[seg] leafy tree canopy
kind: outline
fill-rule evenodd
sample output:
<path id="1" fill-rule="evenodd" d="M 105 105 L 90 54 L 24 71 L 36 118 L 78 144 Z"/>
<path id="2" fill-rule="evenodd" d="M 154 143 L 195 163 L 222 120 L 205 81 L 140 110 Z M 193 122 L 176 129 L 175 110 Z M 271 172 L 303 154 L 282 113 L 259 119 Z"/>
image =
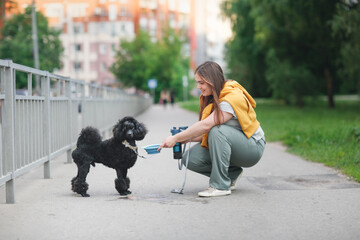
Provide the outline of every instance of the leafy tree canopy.
<path id="1" fill-rule="evenodd" d="M 189 61 L 183 52 L 184 44 L 186 47 L 186 39 L 183 39 L 182 35 L 171 30 L 164 30 L 162 38 L 157 41 L 152 41 L 148 33 L 140 30 L 134 40 L 130 41 L 122 40 L 119 45 L 119 49 L 116 54 L 114 63 L 110 69 L 112 73 L 116 76 L 120 83 L 124 86 L 129 87 L 133 86 L 144 91 L 150 91 L 147 85 L 148 79 L 156 79 L 158 84 L 156 91 L 157 96 L 163 88 L 174 89 L 177 95 L 182 94 L 182 76 L 188 76 Z"/>
<path id="2" fill-rule="evenodd" d="M 12 18 L 5 21 L 4 26 L 1 30 L 0 49 L 0 58 L 5 59 L 10 59 L 17 63 L 27 66 L 34 66 L 32 31 L 31 11 L 31 7 L 27 7 L 24 14 L 17 14 L 12 16 Z M 60 31 L 54 29 L 49 27 L 46 17 L 42 13 L 38 12 L 36 13 L 37 23 L 38 41 L 39 51 L 40 69 L 50 71 L 61 68 L 61 63 L 60 59 L 64 49 L 59 38 Z M 17 81 L 17 88 L 21 88 L 27 85 L 27 77 L 19 74 Z"/>
<path id="3" fill-rule="evenodd" d="M 282 1 L 274 0 L 233 0 L 224 2 L 222 7 L 225 15 L 231 20 L 234 37 L 227 44 L 226 56 L 230 73 L 236 76 L 245 86 L 249 86 L 251 92 L 256 96 L 266 96 L 269 89 L 272 96 L 283 99 L 289 102 L 294 102 L 300 106 L 304 105 L 304 96 L 323 94 L 327 94 L 329 106 L 334 108 L 334 93 L 353 93 L 355 88 L 359 89 L 359 70 L 357 66 L 359 61 L 360 38 L 359 34 L 360 29 L 358 1 L 334 0 L 300 1 L 286 0 Z"/>
<path id="4" fill-rule="evenodd" d="M 240 82 L 255 97 L 265 97 L 269 96 L 268 84 L 265 78 L 265 60 L 266 50 L 261 36 L 263 32 L 256 29 L 256 18 L 255 9 L 251 0 L 244 0 L 242 1 L 224 1 L 222 6 L 223 12 L 231 20 L 232 28 L 234 34 L 232 39 L 226 44 L 226 60 L 229 71 L 228 73 L 229 77 Z"/>
<path id="5" fill-rule="evenodd" d="M 341 89 L 340 89 L 342 93 L 356 93 L 360 94 L 360 69 L 358 65 L 360 61 L 360 4 L 347 4 L 343 3 L 337 5 L 337 14 L 334 18 L 330 23 L 333 31 L 333 35 L 339 37 L 343 42 L 342 46 L 340 49 L 340 56 L 337 62 L 339 68 L 338 75 L 340 79 L 342 79 Z"/>

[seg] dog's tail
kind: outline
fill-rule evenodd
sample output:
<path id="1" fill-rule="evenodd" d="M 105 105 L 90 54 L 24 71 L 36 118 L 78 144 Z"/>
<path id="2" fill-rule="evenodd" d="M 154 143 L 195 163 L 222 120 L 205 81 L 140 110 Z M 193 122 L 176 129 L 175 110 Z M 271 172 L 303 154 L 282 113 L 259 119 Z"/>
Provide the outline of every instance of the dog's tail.
<path id="1" fill-rule="evenodd" d="M 82 130 L 79 137 L 77 141 L 77 147 L 81 146 L 82 145 L 92 145 L 100 143 L 102 140 L 102 138 L 98 130 L 98 129 L 91 127 L 87 127 L 83 129 Z"/>

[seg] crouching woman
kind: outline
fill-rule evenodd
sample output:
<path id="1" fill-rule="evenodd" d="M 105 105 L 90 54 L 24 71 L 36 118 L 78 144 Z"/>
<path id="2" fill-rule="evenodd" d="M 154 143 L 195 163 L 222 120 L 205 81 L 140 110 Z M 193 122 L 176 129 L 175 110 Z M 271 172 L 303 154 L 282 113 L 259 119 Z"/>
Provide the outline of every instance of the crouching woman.
<path id="1" fill-rule="evenodd" d="M 234 190 L 236 181 L 241 174 L 244 168 L 252 167 L 259 161 L 263 154 L 265 146 L 265 136 L 259 122 L 256 118 L 256 114 L 254 110 L 256 104 L 254 100 L 246 90 L 238 83 L 232 80 L 225 80 L 223 72 L 220 66 L 214 62 L 206 62 L 198 66 L 195 72 L 195 79 L 197 84 L 197 88 L 201 91 L 200 100 L 199 121 L 180 133 L 165 138 L 159 148 L 171 148 L 178 142 L 185 143 L 190 141 L 199 142 L 187 151 L 191 151 L 189 155 L 188 169 L 200 173 L 209 177 L 209 188 L 197 194 L 202 197 L 208 197 L 223 196 L 231 194 L 231 190 Z M 186 161 L 183 157 L 183 164 Z M 187 152 L 183 155 L 187 157 Z"/>

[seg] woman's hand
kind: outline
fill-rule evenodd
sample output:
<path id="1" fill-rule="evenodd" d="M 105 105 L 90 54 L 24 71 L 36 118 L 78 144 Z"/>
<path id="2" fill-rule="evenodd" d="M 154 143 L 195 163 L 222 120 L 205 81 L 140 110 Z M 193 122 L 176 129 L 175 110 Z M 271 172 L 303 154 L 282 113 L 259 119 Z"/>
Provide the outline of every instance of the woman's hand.
<path id="1" fill-rule="evenodd" d="M 157 150 L 159 151 L 162 148 L 170 148 L 174 146 L 177 142 L 186 143 L 190 141 L 191 138 L 193 142 L 198 142 L 202 140 L 202 134 L 203 134 L 210 131 L 210 129 L 216 125 L 214 116 L 214 112 L 213 112 L 205 119 L 197 122 L 185 130 L 175 135 L 165 138 L 162 143 Z M 226 112 L 222 112 L 222 116 L 220 119 L 220 124 L 222 124 L 232 118 L 233 114 Z"/>
<path id="2" fill-rule="evenodd" d="M 157 150 L 158 151 L 162 148 L 170 148 L 172 147 L 177 143 L 175 137 L 173 136 L 169 136 L 165 138 L 162 143 Z"/>

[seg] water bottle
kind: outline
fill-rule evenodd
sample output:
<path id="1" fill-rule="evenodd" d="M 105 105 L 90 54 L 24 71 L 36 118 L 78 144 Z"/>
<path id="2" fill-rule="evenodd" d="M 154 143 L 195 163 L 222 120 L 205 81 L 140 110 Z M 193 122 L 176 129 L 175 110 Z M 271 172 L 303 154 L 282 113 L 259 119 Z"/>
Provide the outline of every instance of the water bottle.
<path id="1" fill-rule="evenodd" d="M 182 144 L 179 142 L 175 144 L 173 148 L 173 155 L 174 159 L 181 159 L 182 157 Z M 174 127 L 169 131 L 173 134 L 171 135 L 175 135 L 183 130 L 187 129 L 187 127 L 180 127 L 178 128 Z"/>

